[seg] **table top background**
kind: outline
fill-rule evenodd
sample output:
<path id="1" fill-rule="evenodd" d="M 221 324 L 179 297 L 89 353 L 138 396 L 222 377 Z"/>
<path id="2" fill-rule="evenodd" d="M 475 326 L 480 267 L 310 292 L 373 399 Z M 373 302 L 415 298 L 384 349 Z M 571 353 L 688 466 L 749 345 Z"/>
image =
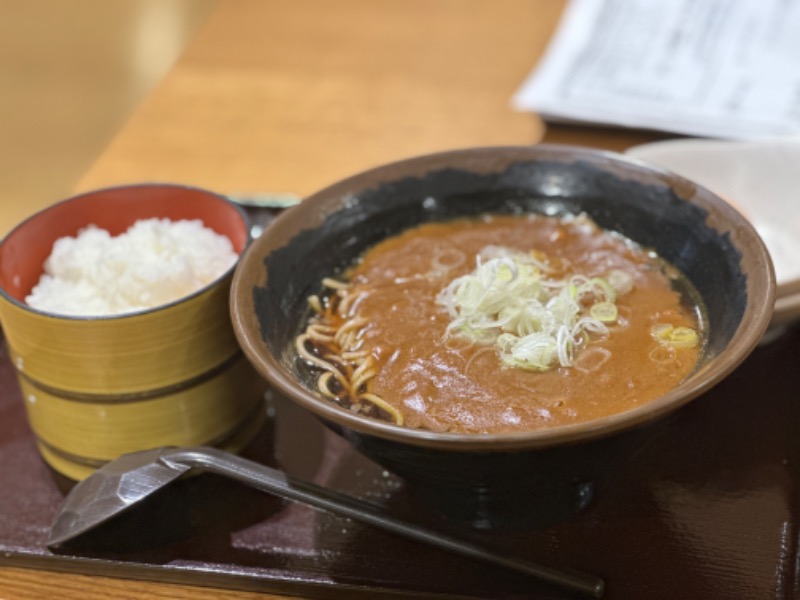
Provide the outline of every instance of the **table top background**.
<path id="1" fill-rule="evenodd" d="M 271 0 L 223 1 L 170 72 L 143 103 L 77 185 L 82 190 L 133 181 L 175 181 L 230 193 L 291 193 L 304 196 L 349 175 L 383 163 L 425 153 L 470 146 L 531 144 L 539 142 L 578 143 L 618 150 L 659 136 L 646 132 L 570 127 L 546 128 L 536 115 L 513 111 L 510 98 L 543 53 L 564 3 L 554 1 L 504 0 L 488 3 L 477 0 L 385 0 L 378 2 L 339 0 L 334 7 L 324 0 L 300 0 L 290 3 Z"/>

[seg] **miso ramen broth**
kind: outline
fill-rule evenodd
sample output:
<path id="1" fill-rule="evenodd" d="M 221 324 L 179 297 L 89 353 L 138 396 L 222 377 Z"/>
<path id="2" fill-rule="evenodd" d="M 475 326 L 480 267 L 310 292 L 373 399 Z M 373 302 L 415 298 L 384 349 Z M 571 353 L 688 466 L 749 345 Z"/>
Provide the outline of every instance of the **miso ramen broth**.
<path id="1" fill-rule="evenodd" d="M 526 431 L 587 421 L 628 410 L 663 395 L 693 371 L 702 353 L 705 321 L 698 295 L 672 266 L 624 237 L 600 229 L 588 217 L 510 216 L 488 215 L 481 218 L 420 225 L 373 246 L 347 272 L 323 281 L 324 291 L 308 300 L 313 313 L 296 345 L 300 358 L 310 366 L 315 387 L 321 394 L 347 408 L 413 428 L 464 433 L 490 433 Z"/>

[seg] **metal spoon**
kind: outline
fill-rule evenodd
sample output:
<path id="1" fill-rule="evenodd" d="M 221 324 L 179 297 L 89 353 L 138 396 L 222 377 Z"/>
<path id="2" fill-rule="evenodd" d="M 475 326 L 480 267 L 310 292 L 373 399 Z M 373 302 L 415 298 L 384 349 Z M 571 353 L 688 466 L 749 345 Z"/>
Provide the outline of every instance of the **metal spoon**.
<path id="1" fill-rule="evenodd" d="M 48 546 L 57 546 L 85 534 L 125 511 L 193 469 L 209 472 L 228 477 L 255 488 L 294 501 L 369 524 L 378 528 L 459 554 L 516 571 L 572 591 L 596 597 L 603 596 L 604 582 L 595 576 L 569 570 L 561 570 L 499 555 L 479 546 L 432 531 L 415 524 L 400 521 L 389 515 L 380 507 L 303 480 L 296 479 L 280 471 L 213 448 L 195 448 L 162 448 L 128 454 L 110 462 L 76 485 L 68 495 L 53 523 Z"/>

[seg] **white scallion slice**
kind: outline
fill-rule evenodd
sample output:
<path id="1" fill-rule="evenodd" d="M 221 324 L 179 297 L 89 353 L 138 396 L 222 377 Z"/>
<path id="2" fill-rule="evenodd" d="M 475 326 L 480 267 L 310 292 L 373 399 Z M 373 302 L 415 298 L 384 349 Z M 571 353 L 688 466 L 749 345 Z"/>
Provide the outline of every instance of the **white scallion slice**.
<path id="1" fill-rule="evenodd" d="M 625 295 L 633 289 L 633 277 L 625 271 L 620 269 L 612 269 L 606 276 L 606 280 L 614 289 L 618 295 Z"/>
<path id="2" fill-rule="evenodd" d="M 588 278 L 582 275 L 560 272 L 561 278 L 556 277 L 552 268 L 546 268 L 552 262 L 540 252 L 522 253 L 491 245 L 478 254 L 475 271 L 454 280 L 440 292 L 436 301 L 447 310 L 451 318 L 447 332 L 482 344 L 493 344 L 498 347 L 503 365 L 538 371 L 571 366 L 578 352 L 592 336 L 609 334 L 605 323 L 613 323 L 617 320 L 616 288 L 603 277 Z M 589 309 L 586 299 L 594 301 Z"/>
<path id="3" fill-rule="evenodd" d="M 615 304 L 611 302 L 597 302 L 590 309 L 590 316 L 595 319 L 603 323 L 616 323 L 618 316 L 618 310 Z"/>
<path id="4" fill-rule="evenodd" d="M 672 332 L 669 343 L 676 348 L 689 348 L 696 347 L 699 342 L 699 337 L 697 333 L 694 329 L 687 327 L 675 327 Z"/>
<path id="5" fill-rule="evenodd" d="M 693 329 L 688 327 L 682 326 L 675 327 L 670 324 L 661 323 L 654 325 L 651 329 L 651 335 L 660 343 L 666 346 L 678 349 L 683 348 L 691 348 L 695 347 L 701 342 L 698 333 Z"/>

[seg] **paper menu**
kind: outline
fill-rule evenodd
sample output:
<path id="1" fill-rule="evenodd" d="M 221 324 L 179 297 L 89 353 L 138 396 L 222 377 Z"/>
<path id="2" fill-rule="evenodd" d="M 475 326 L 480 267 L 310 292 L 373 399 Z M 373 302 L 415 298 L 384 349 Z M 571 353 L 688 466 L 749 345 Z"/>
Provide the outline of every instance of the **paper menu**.
<path id="1" fill-rule="evenodd" d="M 800 2 L 784 0 L 571 0 L 543 59 L 512 99 L 518 110 L 534 110 L 547 119 L 579 121 L 670 131 L 689 135 L 741 139 L 800 133 Z"/>

